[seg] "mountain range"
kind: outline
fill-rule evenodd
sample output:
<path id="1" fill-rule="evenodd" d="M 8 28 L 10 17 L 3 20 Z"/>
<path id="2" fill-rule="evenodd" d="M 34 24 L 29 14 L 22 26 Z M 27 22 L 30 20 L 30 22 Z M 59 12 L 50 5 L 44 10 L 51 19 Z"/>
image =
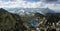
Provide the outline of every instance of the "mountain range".
<path id="1" fill-rule="evenodd" d="M 58 13 L 60 11 L 56 12 L 56 10 L 54 10 L 47 8 L 5 8 L 8 12 L 15 13 L 19 13 L 19 11 L 24 10 L 26 12 L 36 12 L 46 15 L 44 14 L 51 13 Z"/>

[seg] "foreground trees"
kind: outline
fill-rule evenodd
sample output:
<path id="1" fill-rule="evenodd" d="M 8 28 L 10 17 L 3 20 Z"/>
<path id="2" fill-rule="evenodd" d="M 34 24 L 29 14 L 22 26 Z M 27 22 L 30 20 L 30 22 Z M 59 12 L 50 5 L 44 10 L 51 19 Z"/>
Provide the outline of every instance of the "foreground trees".
<path id="1" fill-rule="evenodd" d="M 50 25 L 52 25 L 54 23 L 56 26 L 56 23 L 60 21 L 60 13 L 48 13 L 47 16 L 47 23 L 45 24 Z"/>

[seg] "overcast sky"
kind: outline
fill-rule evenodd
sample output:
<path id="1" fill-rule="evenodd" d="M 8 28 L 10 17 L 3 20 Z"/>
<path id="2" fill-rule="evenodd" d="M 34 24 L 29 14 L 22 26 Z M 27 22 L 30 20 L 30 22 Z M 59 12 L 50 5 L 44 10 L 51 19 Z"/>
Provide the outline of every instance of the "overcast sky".
<path id="1" fill-rule="evenodd" d="M 54 10 L 60 10 L 60 0 L 0 0 L 0 8 L 5 8 L 3 7 L 8 8 L 13 8 L 17 7 L 26 8 L 47 8 L 47 7 Z"/>

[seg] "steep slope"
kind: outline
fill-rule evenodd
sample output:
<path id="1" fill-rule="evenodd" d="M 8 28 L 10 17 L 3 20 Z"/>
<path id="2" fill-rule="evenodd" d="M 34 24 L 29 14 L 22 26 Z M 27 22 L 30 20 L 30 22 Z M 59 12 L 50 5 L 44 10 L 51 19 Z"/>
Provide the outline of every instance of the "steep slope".
<path id="1" fill-rule="evenodd" d="M 0 31 L 24 31 L 24 29 L 26 29 L 24 26 L 22 21 L 19 15 L 14 14 L 10 13 L 3 9 L 0 9 Z M 2 11 L 2 12 L 1 13 L 1 11 Z"/>

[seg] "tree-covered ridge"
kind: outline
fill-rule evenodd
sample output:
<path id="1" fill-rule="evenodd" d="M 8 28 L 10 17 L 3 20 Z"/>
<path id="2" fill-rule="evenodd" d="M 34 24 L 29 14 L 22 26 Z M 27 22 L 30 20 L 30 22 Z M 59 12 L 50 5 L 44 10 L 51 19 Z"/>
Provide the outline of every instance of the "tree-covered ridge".
<path id="1" fill-rule="evenodd" d="M 7 30 L 12 28 L 12 30 L 15 25 L 16 21 L 13 17 L 12 19 L 12 15 L 10 13 L 4 12 L 0 12 L 0 30 L 2 30 L 3 28 L 3 30 L 7 29 Z"/>
<path id="2" fill-rule="evenodd" d="M 1 11 L 0 13 L 0 31 L 24 31 L 26 28 L 24 26 L 20 16 L 16 14 L 14 14 L 7 12 L 3 12 L 4 11 L 5 11 L 6 10 L 1 9 L 0 10 L 0 11 L 2 10 L 3 10 L 2 13 Z"/>

